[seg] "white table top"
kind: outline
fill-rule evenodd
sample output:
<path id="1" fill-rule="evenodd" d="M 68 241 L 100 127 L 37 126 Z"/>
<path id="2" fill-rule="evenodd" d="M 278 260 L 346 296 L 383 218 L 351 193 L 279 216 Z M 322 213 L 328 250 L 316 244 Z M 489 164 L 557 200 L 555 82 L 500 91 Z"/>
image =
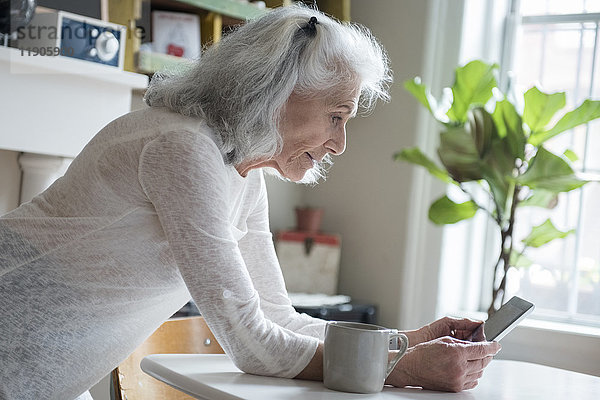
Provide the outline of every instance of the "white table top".
<path id="1" fill-rule="evenodd" d="M 437 392 L 418 389 L 400 389 L 386 386 L 382 392 L 375 394 L 356 394 L 333 391 L 325 388 L 321 382 L 256 376 L 241 372 L 226 355 L 178 354 L 156 354 L 145 357 L 141 363 L 142 371 L 188 394 L 200 399 L 220 400 L 241 399 L 316 399 L 452 399 L 487 400 L 552 399 L 595 400 L 600 399 L 600 377 L 592 376 L 530 363 L 504 360 L 494 360 L 486 369 L 476 388 L 458 393 Z"/>

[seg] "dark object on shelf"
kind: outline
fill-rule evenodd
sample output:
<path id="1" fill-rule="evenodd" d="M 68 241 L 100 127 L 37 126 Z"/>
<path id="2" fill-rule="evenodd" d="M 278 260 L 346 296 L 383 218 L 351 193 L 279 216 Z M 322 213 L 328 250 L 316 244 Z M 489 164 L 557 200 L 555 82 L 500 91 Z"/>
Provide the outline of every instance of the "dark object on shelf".
<path id="1" fill-rule="evenodd" d="M 52 9 L 65 11 L 80 15 L 97 19 L 101 19 L 101 0 L 37 0 L 38 5 Z"/>
<path id="2" fill-rule="evenodd" d="M 328 320 L 369 323 L 372 324 L 377 324 L 377 310 L 374 305 L 355 302 L 335 305 L 308 307 L 295 307 L 296 311 L 307 314 L 313 317 Z M 175 318 L 200 315 L 200 313 L 194 302 L 190 301 L 174 314 L 171 318 Z"/>
<path id="3" fill-rule="evenodd" d="M 348 303 L 335 305 L 308 307 L 295 307 L 296 311 L 307 314 L 312 317 L 329 320 L 377 324 L 377 309 L 375 305 L 356 302 L 352 302 Z"/>
<path id="4" fill-rule="evenodd" d="M 10 34 L 27 25 L 33 17 L 35 12 L 36 2 L 35 0 L 0 0 L 0 33 L 5 34 Z"/>

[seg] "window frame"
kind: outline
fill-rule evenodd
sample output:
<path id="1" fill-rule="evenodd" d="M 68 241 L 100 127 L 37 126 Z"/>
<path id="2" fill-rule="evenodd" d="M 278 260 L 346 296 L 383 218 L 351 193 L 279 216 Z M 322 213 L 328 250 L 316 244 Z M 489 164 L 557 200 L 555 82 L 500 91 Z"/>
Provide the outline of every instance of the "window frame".
<path id="1" fill-rule="evenodd" d="M 518 33 L 525 25 L 546 25 L 588 23 L 595 23 L 595 36 L 592 58 L 590 89 L 585 97 L 593 96 L 593 89 L 595 74 L 597 70 L 596 62 L 598 56 L 600 41 L 600 13 L 562 14 L 534 15 L 520 16 L 520 0 L 511 0 L 503 37 L 504 49 L 501 60 L 500 77 L 500 87 L 506 94 L 511 90 L 513 73 L 516 69 L 515 62 L 515 57 L 519 40 Z M 541 314 L 537 314 L 533 317 L 544 321 L 553 321 L 561 323 L 573 323 L 577 325 L 589 325 L 600 328 L 600 316 L 590 316 L 578 312 L 579 279 L 579 271 L 578 260 L 581 248 L 581 234 L 578 229 L 575 234 L 572 271 L 574 278 L 570 286 L 567 303 L 567 311 L 548 310 Z M 577 227 L 581 223 L 583 215 L 584 187 L 575 194 L 569 194 L 569 201 L 575 199 L 577 206 Z M 586 147 L 590 130 L 586 125 Z M 577 69 L 581 70 L 581 62 L 579 58 Z M 584 163 L 582 173 L 586 172 L 585 161 Z"/>

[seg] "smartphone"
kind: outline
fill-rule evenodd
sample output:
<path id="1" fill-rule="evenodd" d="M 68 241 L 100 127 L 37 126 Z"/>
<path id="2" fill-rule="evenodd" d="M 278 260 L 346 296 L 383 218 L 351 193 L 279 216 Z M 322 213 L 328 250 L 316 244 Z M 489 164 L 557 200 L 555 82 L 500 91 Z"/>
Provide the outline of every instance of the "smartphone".
<path id="1" fill-rule="evenodd" d="M 477 329 L 483 329 L 487 341 L 499 341 L 511 331 L 515 327 L 528 315 L 534 310 L 535 305 L 521 298 L 514 296 L 498 310 L 482 325 Z M 477 332 L 473 332 L 473 337 L 475 337 Z"/>

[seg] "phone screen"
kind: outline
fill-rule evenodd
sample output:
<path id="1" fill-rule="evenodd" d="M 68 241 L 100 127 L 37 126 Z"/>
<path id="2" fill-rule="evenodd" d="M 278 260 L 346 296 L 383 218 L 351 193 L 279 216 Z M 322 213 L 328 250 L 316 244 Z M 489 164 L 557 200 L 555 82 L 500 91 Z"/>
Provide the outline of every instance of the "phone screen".
<path id="1" fill-rule="evenodd" d="M 493 340 L 498 341 L 508 334 L 516 325 L 530 313 L 535 309 L 533 304 L 516 296 L 512 298 L 490 317 L 483 326 L 486 340 L 491 341 Z"/>

